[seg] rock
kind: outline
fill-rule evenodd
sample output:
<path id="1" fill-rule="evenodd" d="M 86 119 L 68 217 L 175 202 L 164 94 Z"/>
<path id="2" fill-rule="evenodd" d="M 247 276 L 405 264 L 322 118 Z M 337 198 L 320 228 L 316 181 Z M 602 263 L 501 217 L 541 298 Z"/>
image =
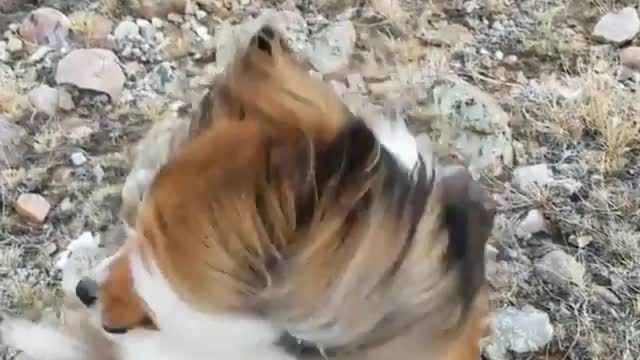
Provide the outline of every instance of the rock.
<path id="1" fill-rule="evenodd" d="M 593 240 L 593 237 L 589 235 L 584 235 L 580 236 L 571 236 L 569 239 L 570 242 L 580 248 L 584 248 L 588 246 Z"/>
<path id="2" fill-rule="evenodd" d="M 594 27 L 592 35 L 596 40 L 620 44 L 632 40 L 640 30 L 640 19 L 634 7 L 626 7 L 616 13 L 610 12 L 603 16 Z"/>
<path id="3" fill-rule="evenodd" d="M 234 56 L 237 50 L 246 46 L 251 36 L 264 24 L 269 24 L 280 31 L 289 45 L 294 51 L 299 52 L 307 51 L 307 25 L 305 20 L 298 12 L 290 11 L 276 11 L 272 9 L 264 9 L 258 18 L 250 19 L 240 24 L 234 25 L 227 21 L 223 22 L 216 30 L 214 40 L 216 51 L 216 65 L 221 69 L 227 66 Z"/>
<path id="4" fill-rule="evenodd" d="M 45 113 L 50 116 L 55 115 L 58 107 L 58 90 L 47 85 L 42 84 L 36 87 L 29 92 L 28 96 L 29 100 L 33 106 L 37 111 Z"/>
<path id="5" fill-rule="evenodd" d="M 139 19 L 135 21 L 139 28 L 139 32 L 142 37 L 148 42 L 153 42 L 155 36 L 157 32 L 157 30 L 153 25 L 152 23 L 147 20 L 143 19 Z"/>
<path id="6" fill-rule="evenodd" d="M 504 112 L 495 99 L 477 88 L 454 76 L 436 77 L 431 85 L 419 96 L 419 101 L 422 106 L 417 111 L 430 122 L 430 127 L 442 136 L 446 136 L 447 145 L 451 147 L 468 161 L 470 172 L 476 175 L 483 171 L 498 175 L 504 166 L 511 166 L 513 162 L 512 134 L 509 124 L 509 116 Z"/>
<path id="7" fill-rule="evenodd" d="M 66 111 L 70 111 L 74 109 L 75 107 L 72 96 L 68 91 L 63 88 L 59 88 L 61 89 L 58 89 L 58 100 L 57 104 L 59 108 Z"/>
<path id="8" fill-rule="evenodd" d="M 4 41 L 0 41 L 0 62 L 5 62 L 9 61 L 10 57 L 9 52 L 7 48 L 7 43 Z"/>
<path id="9" fill-rule="evenodd" d="M 0 170 L 17 164 L 20 159 L 22 154 L 27 133 L 23 128 L 9 121 L 0 114 Z"/>
<path id="10" fill-rule="evenodd" d="M 534 268 L 537 275 L 547 282 L 559 286 L 565 286 L 571 283 L 580 286 L 584 285 L 585 267 L 572 256 L 561 250 L 553 250 L 545 255 L 535 263 Z"/>
<path id="11" fill-rule="evenodd" d="M 470 44 L 474 38 L 473 34 L 465 27 L 459 24 L 445 24 L 433 30 L 426 30 L 419 33 L 418 37 L 423 41 L 430 45 L 441 46 L 443 45 L 453 47 L 464 46 Z"/>
<path id="12" fill-rule="evenodd" d="M 155 17 L 154 16 L 151 20 L 152 25 L 157 29 L 159 29 L 163 28 L 164 24 L 163 20 L 159 18 Z"/>
<path id="13" fill-rule="evenodd" d="M 614 293 L 610 290 L 603 286 L 595 285 L 593 287 L 593 292 L 599 297 L 606 302 L 613 305 L 619 305 L 621 302 L 620 298 Z"/>
<path id="14" fill-rule="evenodd" d="M 179 72 L 175 65 L 167 62 L 163 62 L 155 67 L 148 76 L 151 85 L 154 90 L 161 94 L 166 94 L 174 96 L 180 95 L 183 90 L 183 85 L 185 80 L 183 74 Z"/>
<path id="15" fill-rule="evenodd" d="M 620 51 L 620 60 L 623 65 L 630 69 L 638 71 L 640 70 L 640 46 L 631 46 L 626 48 L 625 48 Z"/>
<path id="16" fill-rule="evenodd" d="M 47 254 L 48 255 L 53 255 L 57 250 L 57 244 L 54 242 L 49 242 L 45 247 L 45 251 Z"/>
<path id="17" fill-rule="evenodd" d="M 366 91 L 367 87 L 365 82 L 361 74 L 357 73 L 351 73 L 347 75 L 347 80 L 348 86 L 351 91 L 359 92 L 363 92 Z"/>
<path id="18" fill-rule="evenodd" d="M 187 0 L 134 0 L 128 2 L 132 11 L 137 15 L 146 18 L 158 17 L 161 18 L 181 12 L 184 10 Z"/>
<path id="19" fill-rule="evenodd" d="M 547 164 L 537 164 L 535 165 L 529 165 L 516 168 L 513 173 L 513 181 L 515 185 L 524 190 L 537 186 L 544 186 L 553 182 L 554 180 L 552 173 Z"/>
<path id="20" fill-rule="evenodd" d="M 118 24 L 118 25 L 114 30 L 114 34 L 115 38 L 119 40 L 123 40 L 127 38 L 134 38 L 140 36 L 140 29 L 138 25 L 134 22 L 130 20 L 124 20 Z"/>
<path id="21" fill-rule="evenodd" d="M 86 156 L 81 152 L 73 152 L 70 157 L 73 164 L 73 165 L 78 166 L 79 166 L 85 163 L 87 160 Z"/>
<path id="22" fill-rule="evenodd" d="M 537 209 L 533 209 L 527 213 L 526 217 L 520 222 L 517 231 L 519 238 L 527 238 L 535 234 L 542 232 L 549 233 L 545 218 L 542 212 Z"/>
<path id="23" fill-rule="evenodd" d="M 17 53 L 23 50 L 24 46 L 23 42 L 19 39 L 15 37 L 10 37 L 6 45 L 6 50 L 11 53 Z"/>
<path id="24" fill-rule="evenodd" d="M 58 84 L 71 84 L 80 88 L 107 94 L 113 103 L 117 102 L 121 94 L 125 80 L 125 76 L 116 55 L 110 50 L 94 48 L 92 49 L 78 49 L 71 52 L 60 61 L 56 71 L 55 79 Z"/>
<path id="25" fill-rule="evenodd" d="M 511 306 L 497 312 L 492 322 L 492 330 L 490 338 L 486 341 L 483 341 L 483 352 L 489 359 L 496 360 L 505 360 L 509 359 L 508 352 L 525 353 L 536 351 L 541 349 L 552 340 L 554 334 L 554 330 L 549 318 L 548 314 L 535 308 L 530 305 L 525 305 L 521 310 Z"/>
<path id="26" fill-rule="evenodd" d="M 19 28 L 19 33 L 26 41 L 40 45 L 46 45 L 50 47 L 58 49 L 63 47 L 67 44 L 67 40 L 71 26 L 71 22 L 69 18 L 61 12 L 53 8 L 47 7 L 42 7 L 33 11 L 24 19 Z"/>
<path id="27" fill-rule="evenodd" d="M 319 33 L 312 37 L 311 42 L 311 48 L 308 49 L 306 55 L 318 72 L 325 74 L 332 74 L 346 69 L 349 65 L 354 48 L 356 39 L 356 34 L 355 29 L 351 21 L 345 20 L 330 25 Z"/>
<path id="28" fill-rule="evenodd" d="M 27 60 L 28 64 L 34 64 L 44 59 L 46 55 L 55 50 L 51 48 L 45 45 L 46 46 L 40 46 L 36 51 L 31 54 Z"/>
<path id="29" fill-rule="evenodd" d="M 517 56 L 512 54 L 513 55 L 509 55 L 504 58 L 504 62 L 509 65 L 513 65 L 517 64 L 519 60 Z"/>
<path id="30" fill-rule="evenodd" d="M 19 196 L 15 204 L 15 209 L 18 214 L 30 221 L 37 223 L 43 223 L 51 207 L 48 201 L 42 195 L 31 193 L 27 193 Z"/>

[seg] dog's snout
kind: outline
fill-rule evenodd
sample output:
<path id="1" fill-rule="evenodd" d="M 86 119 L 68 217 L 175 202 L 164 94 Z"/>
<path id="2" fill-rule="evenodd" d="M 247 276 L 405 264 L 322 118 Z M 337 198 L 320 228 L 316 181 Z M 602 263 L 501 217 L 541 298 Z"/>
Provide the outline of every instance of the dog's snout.
<path id="1" fill-rule="evenodd" d="M 93 280 L 89 278 L 85 277 L 80 280 L 76 286 L 75 292 L 78 298 L 85 306 L 89 307 L 93 305 L 97 299 L 98 287 L 97 283 Z"/>

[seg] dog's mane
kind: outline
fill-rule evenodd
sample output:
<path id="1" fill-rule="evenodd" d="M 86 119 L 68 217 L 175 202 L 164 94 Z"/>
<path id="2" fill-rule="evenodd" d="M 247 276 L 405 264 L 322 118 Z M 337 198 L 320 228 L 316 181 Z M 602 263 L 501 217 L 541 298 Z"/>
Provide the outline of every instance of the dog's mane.
<path id="1" fill-rule="evenodd" d="M 446 185 L 438 183 L 433 159 L 420 158 L 408 168 L 379 141 L 379 136 L 360 118 L 351 114 L 329 86 L 309 75 L 270 27 L 264 27 L 218 80 L 214 95 L 207 96 L 202 108 L 202 131 L 158 172 L 138 219 L 137 230 L 146 251 L 150 251 L 173 288 L 185 301 L 210 311 L 252 312 L 270 319 L 295 336 L 325 346 L 357 345 L 374 339 L 381 340 L 426 317 L 434 330 L 452 328 L 469 305 L 454 301 L 459 298 L 473 299 L 482 281 L 475 274 L 483 269 L 475 258 L 488 232 L 486 219 L 471 216 L 484 210 L 472 206 L 465 189 L 447 195 Z M 470 238 L 468 227 L 476 224 L 480 231 Z M 455 267 L 464 271 L 449 271 Z"/>

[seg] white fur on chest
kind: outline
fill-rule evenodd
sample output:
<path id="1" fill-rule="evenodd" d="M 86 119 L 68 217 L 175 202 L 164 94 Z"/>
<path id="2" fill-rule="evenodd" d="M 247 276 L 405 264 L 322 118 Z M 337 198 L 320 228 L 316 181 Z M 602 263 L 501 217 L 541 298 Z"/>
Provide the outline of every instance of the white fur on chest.
<path id="1" fill-rule="evenodd" d="M 157 339 L 152 336 L 142 336 L 145 341 L 138 341 L 132 338 L 131 352 L 138 354 L 141 344 L 151 350 L 166 347 L 166 355 L 156 359 L 173 360 L 184 357 L 184 350 L 189 349 L 194 360 L 254 360 L 291 360 L 295 359 L 274 344 L 280 336 L 280 331 L 264 320 L 253 317 L 233 314 L 210 314 L 197 311 L 180 299 L 165 280 L 154 262 L 150 262 L 144 267 L 139 254 L 133 254 L 129 259 L 135 290 L 144 300 L 154 314 L 154 319 L 160 329 Z M 175 348 L 176 354 L 172 354 Z"/>

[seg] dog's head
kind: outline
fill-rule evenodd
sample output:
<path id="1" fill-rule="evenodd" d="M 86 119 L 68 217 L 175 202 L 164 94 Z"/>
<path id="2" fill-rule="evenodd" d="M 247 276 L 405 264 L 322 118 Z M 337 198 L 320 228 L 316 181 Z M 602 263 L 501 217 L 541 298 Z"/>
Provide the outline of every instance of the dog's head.
<path id="1" fill-rule="evenodd" d="M 253 37 L 247 49 L 236 58 L 202 108 L 207 127 L 171 159 L 155 176 L 128 242 L 110 264 L 91 296 L 85 294 L 92 281 L 78 284 L 78 294 L 85 304 L 98 303 L 104 329 L 115 334 L 133 329 L 171 326 L 171 319 L 185 315 L 187 307 L 200 314 L 237 314 L 262 319 L 290 334 L 325 347 L 356 349 L 386 342 L 418 323 L 427 324 L 433 336 L 442 336 L 464 320 L 484 282 L 484 246 L 491 230 L 493 215 L 485 204 L 490 198 L 465 170 L 439 172 L 432 158 L 418 156 L 414 141 L 402 122 L 393 122 L 387 127 L 372 129 L 364 120 L 351 114 L 328 86 L 310 75 L 292 56 L 277 32 L 265 25 Z"/>

